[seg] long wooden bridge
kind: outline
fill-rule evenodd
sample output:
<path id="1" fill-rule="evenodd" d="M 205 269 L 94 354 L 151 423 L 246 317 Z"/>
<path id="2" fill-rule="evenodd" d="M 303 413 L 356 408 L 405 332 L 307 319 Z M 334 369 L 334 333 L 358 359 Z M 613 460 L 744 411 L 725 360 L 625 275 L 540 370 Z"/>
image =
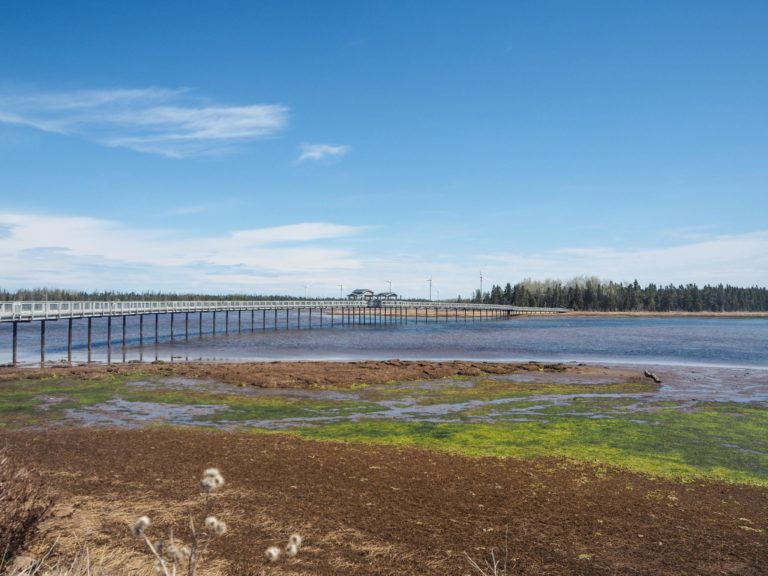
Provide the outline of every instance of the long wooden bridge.
<path id="1" fill-rule="evenodd" d="M 121 346 L 126 346 L 127 317 L 139 316 L 138 341 L 142 346 L 145 340 L 144 319 L 149 317 L 154 319 L 154 331 L 150 336 L 156 344 L 159 340 L 159 315 L 170 315 L 170 340 L 175 338 L 176 315 L 184 315 L 184 337 L 189 338 L 189 314 L 198 314 L 198 333 L 202 334 L 204 314 L 211 314 L 212 335 L 216 335 L 217 315 L 223 313 L 225 317 L 224 333 L 229 333 L 231 313 L 237 314 L 237 332 L 242 331 L 242 315 L 250 313 L 250 331 L 254 331 L 258 323 L 261 330 L 267 330 L 267 314 L 275 316 L 270 327 L 277 331 L 279 316 L 285 318 L 284 327 L 290 329 L 290 318 L 294 318 L 296 328 L 302 328 L 302 312 L 305 312 L 305 327 L 313 328 L 313 310 L 316 318 L 314 326 L 397 324 L 428 322 L 453 322 L 508 318 L 524 315 L 558 314 L 569 311 L 563 308 L 543 308 L 457 302 L 392 300 L 334 300 L 244 301 L 57 301 L 0 302 L 0 323 L 12 323 L 11 340 L 13 366 L 17 364 L 18 328 L 19 323 L 40 322 L 40 363 L 45 363 L 46 322 L 67 320 L 67 358 L 71 363 L 73 342 L 73 321 L 84 319 L 87 323 L 87 351 L 90 360 L 92 345 L 92 319 L 107 318 L 107 345 L 110 350 L 113 343 L 112 329 L 113 319 L 121 319 Z M 261 312 L 261 320 L 257 322 L 256 312 Z"/>

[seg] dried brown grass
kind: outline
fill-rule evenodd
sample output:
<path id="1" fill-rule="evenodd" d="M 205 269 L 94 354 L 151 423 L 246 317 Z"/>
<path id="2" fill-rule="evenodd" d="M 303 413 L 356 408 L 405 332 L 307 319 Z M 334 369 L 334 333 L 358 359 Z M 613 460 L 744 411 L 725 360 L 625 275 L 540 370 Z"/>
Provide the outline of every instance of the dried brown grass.
<path id="1" fill-rule="evenodd" d="M 50 493 L 39 476 L 20 466 L 8 455 L 7 449 L 4 447 L 0 449 L 0 567 L 10 563 L 32 536 L 44 519 L 49 515 L 53 501 Z"/>

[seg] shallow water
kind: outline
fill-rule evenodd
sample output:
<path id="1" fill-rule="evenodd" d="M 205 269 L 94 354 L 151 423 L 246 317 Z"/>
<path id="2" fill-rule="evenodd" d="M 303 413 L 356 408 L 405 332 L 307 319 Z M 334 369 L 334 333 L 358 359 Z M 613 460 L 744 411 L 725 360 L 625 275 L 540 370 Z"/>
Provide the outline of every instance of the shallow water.
<path id="1" fill-rule="evenodd" d="M 647 416 L 658 410 L 661 404 L 673 405 L 679 410 L 689 410 L 702 402 L 737 403 L 768 408 L 768 369 L 755 369 L 663 366 L 655 369 L 664 381 L 656 392 L 600 393 L 600 384 L 616 383 L 601 377 L 588 379 L 563 373 L 521 373 L 492 378 L 497 383 L 489 397 L 477 381 L 435 380 L 371 386 L 349 391 L 303 389 L 237 388 L 221 383 L 180 378 L 133 382 L 127 386 L 144 389 L 169 390 L 190 389 L 199 394 L 269 400 L 296 402 L 304 408 L 304 414 L 244 419 L 232 412 L 227 404 L 206 404 L 204 400 L 195 405 L 140 401 L 132 402 L 119 397 L 103 403 L 66 411 L 65 420 L 89 425 L 138 426 L 153 422 L 233 428 L 253 427 L 275 429 L 365 419 L 377 419 L 408 422 L 516 422 L 575 416 L 594 419 L 632 416 L 635 423 L 653 423 Z M 549 384 L 594 384 L 587 389 L 570 393 L 523 393 L 511 386 L 505 394 L 504 381 Z M 457 399 L 452 394 L 461 389 L 465 395 Z M 348 408 L 352 402 L 366 409 Z M 56 398 L 46 398 L 47 404 L 55 404 Z M 231 407 L 237 411 L 236 398 Z M 322 401 L 319 408 L 313 401 Z"/>
<path id="2" fill-rule="evenodd" d="M 436 360 L 453 359 L 510 361 L 568 361 L 668 365 L 768 367 L 768 318 L 661 318 L 522 317 L 501 321 L 458 322 L 454 320 L 414 324 L 343 326 L 329 327 L 329 317 L 324 317 L 324 327 L 320 329 L 317 313 L 313 317 L 313 328 L 308 328 L 306 312 L 299 330 L 296 315 L 289 317 L 287 330 L 284 316 L 279 317 L 276 331 L 271 317 L 263 328 L 259 317 L 252 328 L 249 315 L 245 315 L 238 334 L 236 320 L 230 319 L 230 333 L 225 335 L 222 319 L 218 319 L 217 334 L 213 336 L 209 318 L 204 318 L 201 336 L 196 315 L 190 316 L 189 335 L 186 339 L 183 319 L 176 318 L 174 341 L 170 339 L 169 316 L 161 317 L 158 343 L 154 344 L 154 322 L 145 321 L 145 346 L 138 346 L 138 320 L 134 317 L 126 319 L 126 346 L 122 347 L 120 320 L 113 321 L 111 355 L 106 348 L 106 319 L 94 319 L 94 347 L 92 361 L 210 360 L 233 361 L 266 360 L 346 360 L 399 358 Z M 40 360 L 39 323 L 20 325 L 19 358 L 32 364 Z M 46 360 L 55 361 L 66 359 L 66 322 L 49 322 L 47 328 Z M 87 361 L 85 320 L 75 322 L 73 361 Z M 11 361 L 10 324 L 0 325 L 0 363 Z"/>

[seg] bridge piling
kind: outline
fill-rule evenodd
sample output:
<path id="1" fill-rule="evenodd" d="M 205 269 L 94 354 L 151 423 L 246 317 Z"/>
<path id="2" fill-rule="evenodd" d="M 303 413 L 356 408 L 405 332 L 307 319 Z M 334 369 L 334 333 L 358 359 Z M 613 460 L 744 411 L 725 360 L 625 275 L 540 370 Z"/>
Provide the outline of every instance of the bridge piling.
<path id="1" fill-rule="evenodd" d="M 72 364 L 72 326 L 73 322 L 72 318 L 68 318 L 67 342 L 67 360 L 70 365 Z"/>
<path id="2" fill-rule="evenodd" d="M 41 369 L 44 365 L 45 361 L 45 344 L 46 324 L 46 320 L 41 320 L 40 343 L 40 347 Z"/>
<path id="3" fill-rule="evenodd" d="M 88 316 L 87 323 L 87 362 L 91 364 L 92 358 L 92 318 Z"/>
<path id="4" fill-rule="evenodd" d="M 13 320 L 12 331 L 12 365 L 15 367 L 17 364 L 18 336 L 18 322 Z"/>

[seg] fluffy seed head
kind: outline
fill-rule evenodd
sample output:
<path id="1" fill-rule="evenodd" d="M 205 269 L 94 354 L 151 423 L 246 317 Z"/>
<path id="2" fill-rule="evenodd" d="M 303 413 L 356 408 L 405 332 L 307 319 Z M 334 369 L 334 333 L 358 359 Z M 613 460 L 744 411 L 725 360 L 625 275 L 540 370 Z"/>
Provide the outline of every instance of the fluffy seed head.
<path id="1" fill-rule="evenodd" d="M 216 530 L 215 529 L 218 522 L 217 518 L 213 516 L 207 516 L 204 521 L 206 529 L 210 531 Z"/>
<path id="2" fill-rule="evenodd" d="M 224 485 L 224 479 L 220 472 L 217 468 L 209 468 L 203 471 L 203 476 L 201 480 L 201 487 L 205 492 L 210 492 L 219 488 Z"/>
<path id="3" fill-rule="evenodd" d="M 146 528 L 151 524 L 149 517 L 145 516 L 140 516 L 132 528 L 132 534 L 136 537 L 141 536 Z"/>
<path id="4" fill-rule="evenodd" d="M 169 557 L 175 561 L 181 560 L 182 556 L 181 550 L 176 544 L 171 544 L 166 547 L 166 552 Z"/>
<path id="5" fill-rule="evenodd" d="M 154 547 L 156 551 L 159 555 L 163 555 L 166 549 L 166 546 L 164 541 L 163 540 L 159 540 L 154 543 Z"/>
<path id="6" fill-rule="evenodd" d="M 214 528 L 215 534 L 218 536 L 223 536 L 227 531 L 227 525 L 222 521 L 217 521 L 217 522 Z"/>
<path id="7" fill-rule="evenodd" d="M 267 549 L 265 554 L 267 562 L 276 562 L 280 555 L 280 551 L 276 546 L 272 546 Z"/>
<path id="8" fill-rule="evenodd" d="M 285 552 L 288 557 L 293 557 L 297 555 L 298 551 L 298 547 L 296 544 L 290 543 L 285 547 Z"/>
<path id="9" fill-rule="evenodd" d="M 289 538 L 289 544 L 294 544 L 297 548 L 301 546 L 302 541 L 302 537 L 297 533 L 293 533 Z"/>

